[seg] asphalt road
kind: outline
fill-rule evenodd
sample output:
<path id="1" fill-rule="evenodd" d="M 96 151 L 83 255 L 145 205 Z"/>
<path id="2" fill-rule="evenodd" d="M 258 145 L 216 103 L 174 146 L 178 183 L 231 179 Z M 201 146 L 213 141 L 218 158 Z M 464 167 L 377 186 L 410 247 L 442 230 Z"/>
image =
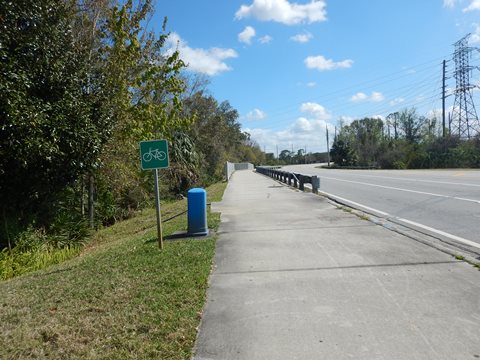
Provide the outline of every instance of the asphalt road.
<path id="1" fill-rule="evenodd" d="M 386 216 L 393 217 L 444 233 L 480 244 L 480 170 L 345 170 L 323 169 L 316 168 L 317 164 L 285 166 L 283 170 L 319 176 L 321 180 L 320 190 L 376 210 Z"/>

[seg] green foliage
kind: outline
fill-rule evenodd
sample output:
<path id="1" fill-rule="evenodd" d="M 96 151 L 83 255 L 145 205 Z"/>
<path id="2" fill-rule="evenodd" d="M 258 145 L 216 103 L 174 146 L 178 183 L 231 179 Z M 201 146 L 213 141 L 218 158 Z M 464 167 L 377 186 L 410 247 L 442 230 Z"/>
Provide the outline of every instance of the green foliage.
<path id="1" fill-rule="evenodd" d="M 199 155 L 196 151 L 194 142 L 187 133 L 180 132 L 175 132 L 170 147 L 169 153 L 172 164 L 166 171 L 166 181 L 168 184 L 168 189 L 170 193 L 179 194 L 185 193 L 188 189 L 193 187 L 199 181 Z"/>
<path id="2" fill-rule="evenodd" d="M 163 49 L 165 41 L 169 34 L 165 32 L 166 20 L 164 24 L 163 33 L 158 37 L 152 32 L 146 30 L 143 24 L 153 11 L 151 0 L 142 0 L 135 4 L 132 0 L 128 0 L 120 7 L 113 7 L 108 13 L 103 52 L 107 59 L 106 70 L 108 88 L 115 98 L 116 136 L 115 140 L 130 139 L 137 141 L 144 139 L 150 139 L 160 135 L 170 137 L 171 131 L 188 126 L 191 122 L 190 118 L 181 116 L 181 104 L 179 96 L 185 87 L 183 80 L 179 76 L 181 70 L 185 65 L 179 58 L 178 52 L 166 53 Z"/>
<path id="3" fill-rule="evenodd" d="M 347 142 L 339 138 L 334 142 L 331 151 L 331 158 L 334 163 L 340 166 L 351 166 L 356 165 L 357 160 L 354 151 Z"/>
<path id="4" fill-rule="evenodd" d="M 2 125 L 0 139 L 0 205 L 4 226 L 0 235 L 2 240 L 15 234 L 15 228 L 21 229 L 34 222 L 41 226 L 48 225 L 56 215 L 50 201 L 83 172 L 95 164 L 103 144 L 109 135 L 108 116 L 101 108 L 101 96 L 94 96 L 87 93 L 89 80 L 87 54 L 76 42 L 72 29 L 74 10 L 67 2 L 60 0 L 41 0 L 34 3 L 28 1 L 0 2 L 0 21 L 3 30 L 0 34 L 0 116 Z"/>
<path id="5" fill-rule="evenodd" d="M 198 92 L 184 100 L 184 110 L 185 114 L 193 115 L 195 120 L 189 132 L 190 138 L 194 140 L 196 150 L 200 157 L 200 173 L 202 176 L 202 181 L 206 182 L 223 178 L 224 165 L 226 161 L 236 162 L 249 161 L 256 164 L 261 164 L 264 160 L 264 155 L 256 144 L 251 141 L 248 134 L 242 132 L 240 124 L 238 121 L 238 112 L 226 101 L 219 103 L 211 96 L 205 96 L 202 92 Z"/>
<path id="6" fill-rule="evenodd" d="M 107 59 L 106 66 L 107 89 L 112 95 L 113 107 L 114 131 L 101 155 L 101 165 L 96 172 L 97 191 L 96 214 L 99 222 L 106 225 L 131 216 L 133 212 L 149 204 L 153 191 L 151 172 L 141 171 L 139 167 L 138 143 L 143 140 L 163 138 L 170 140 L 171 148 L 171 168 L 167 177 L 172 192 L 182 192 L 198 178 L 195 162 L 188 164 L 182 151 L 194 151 L 184 143 L 178 143 L 178 137 L 174 134 L 184 132 L 192 122 L 192 118 L 183 114 L 179 98 L 185 87 L 179 73 L 185 65 L 179 58 L 177 52 L 168 52 L 163 48 L 168 34 L 165 30 L 165 22 L 162 35 L 157 36 L 143 27 L 152 10 L 152 2 L 148 0 L 138 2 L 128 1 L 121 6 L 110 8 L 106 13 L 107 19 L 103 34 L 103 56 Z M 178 147 L 183 148 L 177 152 Z"/>
<path id="7" fill-rule="evenodd" d="M 441 137 L 442 130 L 438 128 L 437 119 L 429 119 L 417 115 L 415 109 L 404 109 L 403 111 L 389 115 L 386 122 L 376 119 L 369 119 L 355 120 L 349 125 L 342 127 L 331 149 L 332 160 L 339 166 L 371 166 L 392 169 L 431 168 L 480 167 L 480 137 L 464 141 L 452 136 Z"/>
<path id="8" fill-rule="evenodd" d="M 0 253 L 0 280 L 4 280 L 26 273 L 41 269 L 51 265 L 61 263 L 69 259 L 78 254 L 81 246 L 73 244 L 59 248 L 57 243 L 57 239 L 48 238 L 43 230 L 37 230 L 30 227 L 18 237 L 15 248 L 11 250 L 5 248 Z"/>
<path id="9" fill-rule="evenodd" d="M 52 236 L 46 233 L 44 229 L 37 229 L 30 227 L 19 234 L 16 240 L 16 246 L 11 250 L 6 248 L 0 251 L 0 281 L 20 275 L 45 268 L 52 265 L 61 263 L 75 256 L 83 250 L 85 245 L 94 246 L 101 242 L 104 237 L 108 237 L 110 242 L 114 241 L 118 237 L 127 237 L 146 230 L 151 230 L 155 228 L 156 223 L 154 212 L 149 209 L 143 212 L 136 218 L 120 223 L 116 226 L 103 229 L 92 235 L 86 226 L 82 227 L 87 233 L 81 236 L 82 241 L 76 241 L 72 235 L 78 233 L 78 227 L 75 227 L 75 231 L 62 237 L 59 232 Z M 162 213 L 164 218 L 180 213 L 186 209 L 186 200 L 181 200 L 167 203 L 162 206 Z M 221 201 L 227 182 L 218 182 L 207 188 L 207 202 Z M 177 230 L 184 230 L 186 226 L 186 216 L 184 215 L 171 222 L 164 224 L 165 236 Z M 212 213 L 208 207 L 208 227 L 217 230 L 220 223 L 220 217 L 218 213 Z M 61 232 L 65 233 L 68 226 L 63 226 L 57 222 L 71 220 L 57 219 L 53 226 L 60 226 Z M 85 238 L 88 232 L 89 237 Z"/>

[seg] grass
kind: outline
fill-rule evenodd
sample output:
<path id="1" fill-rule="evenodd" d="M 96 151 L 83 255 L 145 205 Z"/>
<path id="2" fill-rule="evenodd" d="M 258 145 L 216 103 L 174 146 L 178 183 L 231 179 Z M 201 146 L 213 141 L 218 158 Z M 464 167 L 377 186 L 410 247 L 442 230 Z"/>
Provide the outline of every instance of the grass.
<path id="1" fill-rule="evenodd" d="M 367 215 L 362 213 L 361 215 L 358 215 L 359 218 L 363 220 L 368 221 L 370 220 L 370 217 Z"/>
<path id="2" fill-rule="evenodd" d="M 156 240 L 155 210 L 146 210 L 134 218 L 97 232 L 88 246 L 83 249 L 79 256 L 65 262 L 0 283 L 0 357 L 12 359 L 41 358 L 98 359 L 147 358 L 170 359 L 190 359 L 204 302 L 215 248 L 215 238 L 165 242 L 164 250 L 160 252 Z M 166 219 L 187 209 L 185 200 L 162 204 L 162 217 Z M 164 224 L 164 234 L 168 235 L 178 230 L 186 230 L 187 220 L 185 214 Z M 208 201 L 218 201 L 227 184 L 216 184 L 207 189 Z M 219 214 L 209 214 L 209 226 L 218 226 Z"/>
<path id="3" fill-rule="evenodd" d="M 343 206 L 339 207 L 344 211 L 348 213 L 352 213 L 353 211 L 353 209 L 348 207 Z"/>
<path id="4" fill-rule="evenodd" d="M 4 280 L 30 272 L 42 269 L 52 265 L 61 263 L 79 254 L 81 250 L 81 247 L 72 245 L 64 248 L 58 248 L 51 246 L 45 246 L 33 248 L 25 252 L 19 251 L 15 248 L 11 251 L 4 249 L 0 254 L 0 281 Z"/>

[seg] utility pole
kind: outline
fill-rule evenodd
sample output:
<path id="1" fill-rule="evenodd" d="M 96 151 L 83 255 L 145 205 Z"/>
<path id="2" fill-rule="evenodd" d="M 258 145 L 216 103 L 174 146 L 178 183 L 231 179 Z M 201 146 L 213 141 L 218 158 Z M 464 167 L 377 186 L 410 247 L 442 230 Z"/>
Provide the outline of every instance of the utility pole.
<path id="1" fill-rule="evenodd" d="M 329 139 L 328 126 L 326 126 L 326 133 L 327 149 L 328 166 L 329 168 L 330 166 L 330 158 L 329 143 Z"/>
<path id="2" fill-rule="evenodd" d="M 445 91 L 446 71 L 446 60 L 443 60 L 443 65 L 442 84 L 442 121 L 443 135 L 444 139 L 446 135 L 446 127 L 445 108 Z"/>
<path id="3" fill-rule="evenodd" d="M 398 113 L 397 111 L 394 115 L 394 135 L 396 141 L 398 138 L 397 127 Z"/>
<path id="4" fill-rule="evenodd" d="M 278 150 L 278 145 L 276 145 L 276 155 L 277 161 L 279 157 Z"/>
<path id="5" fill-rule="evenodd" d="M 457 135 L 460 139 L 469 139 L 480 133 L 480 125 L 473 100 L 472 92 L 477 86 L 470 83 L 470 74 L 473 70 L 478 68 L 469 64 L 469 59 L 472 52 L 479 49 L 468 46 L 468 41 L 471 34 L 468 34 L 454 44 L 455 48 L 453 56 L 455 63 L 455 71 L 454 76 L 456 81 L 455 96 L 452 118 L 453 128 L 453 134 Z"/>

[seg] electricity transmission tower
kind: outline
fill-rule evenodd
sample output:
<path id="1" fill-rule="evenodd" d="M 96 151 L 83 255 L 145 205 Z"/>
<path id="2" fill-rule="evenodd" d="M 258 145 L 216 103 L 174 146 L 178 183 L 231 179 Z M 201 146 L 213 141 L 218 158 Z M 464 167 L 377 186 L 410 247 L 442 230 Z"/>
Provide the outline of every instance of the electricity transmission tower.
<path id="1" fill-rule="evenodd" d="M 455 63 L 455 71 L 454 75 L 456 83 L 456 87 L 454 91 L 455 97 L 453 109 L 452 124 L 451 131 L 453 135 L 457 135 L 462 139 L 469 139 L 480 134 L 480 125 L 473 100 L 472 91 L 477 86 L 470 83 L 470 76 L 474 69 L 478 69 L 478 67 L 470 66 L 469 61 L 472 52 L 479 49 L 468 46 L 468 40 L 471 34 L 468 34 L 454 44 L 455 48 L 453 56 Z"/>

